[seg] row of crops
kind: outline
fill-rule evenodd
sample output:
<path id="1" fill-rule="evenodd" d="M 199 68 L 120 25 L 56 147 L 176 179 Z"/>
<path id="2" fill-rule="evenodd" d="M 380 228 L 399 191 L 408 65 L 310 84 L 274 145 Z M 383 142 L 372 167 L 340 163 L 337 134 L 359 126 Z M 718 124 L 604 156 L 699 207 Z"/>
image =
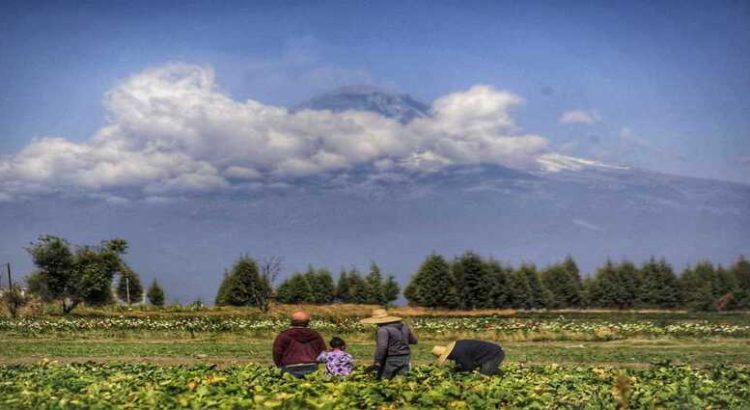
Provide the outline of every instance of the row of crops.
<path id="1" fill-rule="evenodd" d="M 643 320 L 624 321 L 547 319 L 542 320 L 493 317 L 478 318 L 421 318 L 408 320 L 413 329 L 421 333 L 438 334 L 468 332 L 495 332 L 499 334 L 522 334 L 540 332 L 586 334 L 612 338 L 640 335 L 650 336 L 699 337 L 723 336 L 730 337 L 750 337 L 750 324 L 724 323 L 713 321 L 680 321 L 666 322 Z M 115 318 L 38 319 L 0 320 L 0 331 L 27 334 L 43 334 L 59 332 L 102 331 L 164 331 L 187 332 L 255 332 L 278 331 L 288 326 L 288 320 L 276 319 L 215 318 L 201 317 L 178 319 Z M 311 327 L 324 331 L 343 333 L 372 332 L 372 326 L 362 325 L 357 320 L 349 318 L 341 320 L 320 320 L 311 322 Z"/>
<path id="2" fill-rule="evenodd" d="M 725 366 L 701 369 L 666 364 L 647 368 L 614 369 L 590 367 L 560 367 L 555 365 L 526 367 L 515 365 L 505 366 L 501 375 L 490 377 L 474 374 L 457 374 L 442 368 L 424 366 L 415 368 L 410 375 L 387 381 L 378 381 L 358 369 L 348 379 L 330 379 L 318 373 L 303 381 L 280 375 L 277 370 L 253 365 L 220 369 L 209 366 L 175 367 L 114 364 L 110 365 L 86 364 L 64 365 L 47 363 L 35 365 L 0 366 L 0 408 L 56 408 L 318 408 L 322 409 L 431 408 L 720 408 L 746 408 L 750 400 L 750 369 Z"/>

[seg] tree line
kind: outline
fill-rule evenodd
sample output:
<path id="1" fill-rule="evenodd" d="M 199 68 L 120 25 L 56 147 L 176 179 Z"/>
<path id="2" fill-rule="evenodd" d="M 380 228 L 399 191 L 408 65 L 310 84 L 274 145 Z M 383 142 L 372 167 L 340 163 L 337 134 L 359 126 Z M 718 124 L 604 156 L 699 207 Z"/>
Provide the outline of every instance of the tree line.
<path id="1" fill-rule="evenodd" d="M 278 303 L 293 304 L 305 303 L 309 304 L 350 303 L 386 305 L 396 300 L 401 290 L 393 275 L 384 278 L 377 263 L 372 263 L 367 274 L 363 275 L 354 268 L 348 271 L 341 271 L 335 284 L 332 274 L 326 269 L 310 267 L 304 272 L 295 273 L 285 280 L 273 292 L 272 283 L 279 270 L 270 267 L 265 260 L 260 267 L 256 260 L 247 256 L 242 256 L 224 276 L 215 300 L 216 305 L 256 306 L 266 311 L 270 300 L 273 297 Z"/>
<path id="2" fill-rule="evenodd" d="M 454 309 L 501 308 L 533 309 L 554 308 L 685 308 L 696 310 L 750 309 L 750 263 L 742 256 L 726 268 L 705 260 L 688 267 L 678 275 L 666 260 L 652 258 L 638 265 L 626 260 L 620 262 L 606 261 L 593 275 L 583 278 L 574 259 L 569 256 L 562 261 L 540 269 L 529 263 L 514 267 L 469 251 L 451 260 L 435 253 L 428 255 L 403 291 L 410 305 Z M 105 240 L 97 245 L 73 245 L 62 238 L 46 234 L 26 248 L 37 268 L 27 279 L 28 291 L 46 302 L 59 302 L 63 313 L 69 313 L 78 305 L 98 306 L 116 303 L 144 303 L 144 291 L 138 274 L 123 260 L 129 245 L 124 239 Z M 278 256 L 257 261 L 249 256 L 242 256 L 225 273 L 215 299 L 216 305 L 255 306 L 266 312 L 272 301 L 291 304 L 303 303 L 314 304 L 343 303 L 386 305 L 393 303 L 401 291 L 393 275 L 384 275 L 374 261 L 365 274 L 355 268 L 340 271 L 336 281 L 328 269 L 309 267 L 306 271 L 294 273 L 274 288 L 274 282 L 281 273 L 282 261 Z M 145 293 L 145 297 L 153 306 L 164 306 L 165 293 L 155 279 Z M 19 302 L 18 292 L 5 292 L 14 306 Z"/>
<path id="3" fill-rule="evenodd" d="M 666 260 L 653 258 L 639 265 L 627 260 L 617 263 L 609 260 L 592 275 L 582 279 L 579 269 L 573 258 L 569 256 L 563 261 L 539 270 L 535 265 L 527 263 L 515 268 L 492 259 L 485 259 L 473 252 L 467 252 L 451 261 L 438 254 L 430 254 L 412 277 L 403 294 L 411 305 L 455 309 L 498 308 L 538 309 L 547 308 L 686 308 L 694 310 L 715 310 L 750 309 L 750 263 L 743 256 L 727 268 L 704 261 L 686 268 L 678 276 Z"/>

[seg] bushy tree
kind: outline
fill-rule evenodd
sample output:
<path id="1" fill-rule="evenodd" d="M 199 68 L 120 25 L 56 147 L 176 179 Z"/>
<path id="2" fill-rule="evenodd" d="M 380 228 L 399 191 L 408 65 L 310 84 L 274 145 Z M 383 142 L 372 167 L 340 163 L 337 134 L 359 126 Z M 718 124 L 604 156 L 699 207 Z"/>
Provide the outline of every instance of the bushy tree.
<path id="1" fill-rule="evenodd" d="M 679 306 L 681 302 L 680 297 L 680 291 L 678 279 L 670 265 L 663 259 L 657 261 L 653 256 L 648 261 L 641 266 L 640 271 L 641 280 L 640 287 L 638 294 L 638 305 L 646 307 L 671 308 Z"/>
<path id="2" fill-rule="evenodd" d="M 418 306 L 456 308 L 459 304 L 459 298 L 453 276 L 451 272 L 450 266 L 443 257 L 437 254 L 433 254 L 428 256 L 410 282 L 405 293 L 410 303 Z"/>
<path id="3" fill-rule="evenodd" d="M 120 301 L 127 303 L 140 303 L 143 298 L 143 288 L 138 274 L 131 269 L 128 265 L 123 263 L 122 268 L 120 272 L 120 276 L 116 290 L 117 296 Z"/>
<path id="4" fill-rule="evenodd" d="M 239 258 L 230 271 L 226 273 L 222 283 L 217 294 L 216 301 L 216 305 L 249 306 L 254 306 L 259 307 L 262 303 L 263 294 L 270 285 L 261 275 L 257 264 L 255 260 L 247 256 L 244 256 Z"/>
<path id="5" fill-rule="evenodd" d="M 27 248 L 37 269 L 28 279 L 29 290 L 47 301 L 60 300 L 64 314 L 70 313 L 81 301 L 92 306 L 112 303 L 112 277 L 122 269 L 123 263 L 121 257 L 127 250 L 127 241 L 120 239 L 115 239 L 101 242 L 98 246 L 80 246 L 74 251 L 69 243 L 61 238 L 49 235 L 41 237 Z"/>
<path id="6" fill-rule="evenodd" d="M 150 304 L 161 307 L 165 305 L 165 293 L 161 287 L 158 283 L 156 279 L 154 279 L 147 292 L 147 298 Z"/>

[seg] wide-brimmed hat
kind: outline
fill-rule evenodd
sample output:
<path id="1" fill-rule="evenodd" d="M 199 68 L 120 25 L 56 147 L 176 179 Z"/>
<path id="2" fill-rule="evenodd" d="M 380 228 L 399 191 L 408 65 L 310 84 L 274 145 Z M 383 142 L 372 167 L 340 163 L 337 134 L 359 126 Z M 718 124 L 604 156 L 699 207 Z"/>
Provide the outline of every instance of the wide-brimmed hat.
<path id="1" fill-rule="evenodd" d="M 402 318 L 394 316 L 389 315 L 385 309 L 376 309 L 372 311 L 372 315 L 371 317 L 360 320 L 360 323 L 367 324 L 383 324 L 388 323 L 397 322 L 402 320 Z"/>
<path id="2" fill-rule="evenodd" d="M 433 355 L 437 357 L 437 365 L 441 365 L 444 364 L 448 357 L 455 347 L 456 342 L 454 341 L 445 346 L 434 346 L 431 352 Z"/>

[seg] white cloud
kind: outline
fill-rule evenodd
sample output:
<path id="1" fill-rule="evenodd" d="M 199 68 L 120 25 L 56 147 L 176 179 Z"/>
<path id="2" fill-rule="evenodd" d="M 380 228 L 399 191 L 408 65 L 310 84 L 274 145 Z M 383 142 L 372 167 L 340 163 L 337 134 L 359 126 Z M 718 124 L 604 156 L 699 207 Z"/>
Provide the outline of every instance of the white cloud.
<path id="1" fill-rule="evenodd" d="M 601 119 L 599 115 L 594 111 L 576 110 L 564 112 L 559 118 L 559 122 L 565 124 L 573 124 L 577 123 L 586 124 L 592 124 L 599 121 Z"/>
<path id="2" fill-rule="evenodd" d="M 108 123 L 87 142 L 77 143 L 58 137 L 36 139 L 15 155 L 0 159 L 0 192 L 3 196 L 53 192 L 61 190 L 99 191 L 133 189 L 147 196 L 158 197 L 177 192 L 210 191 L 229 187 L 236 181 L 264 181 L 269 185 L 296 177 L 346 169 L 370 163 L 380 170 L 413 170 L 429 172 L 451 164 L 492 163 L 518 168 L 534 168 L 538 156 L 546 151 L 548 141 L 541 136 L 519 134 L 511 113 L 522 100 L 513 94 L 486 86 L 478 86 L 437 99 L 432 108 L 434 115 L 405 124 L 370 112 L 291 111 L 250 100 L 236 101 L 218 89 L 212 69 L 193 65 L 169 65 L 144 71 L 128 79 L 106 94 L 104 103 L 108 113 Z"/>

